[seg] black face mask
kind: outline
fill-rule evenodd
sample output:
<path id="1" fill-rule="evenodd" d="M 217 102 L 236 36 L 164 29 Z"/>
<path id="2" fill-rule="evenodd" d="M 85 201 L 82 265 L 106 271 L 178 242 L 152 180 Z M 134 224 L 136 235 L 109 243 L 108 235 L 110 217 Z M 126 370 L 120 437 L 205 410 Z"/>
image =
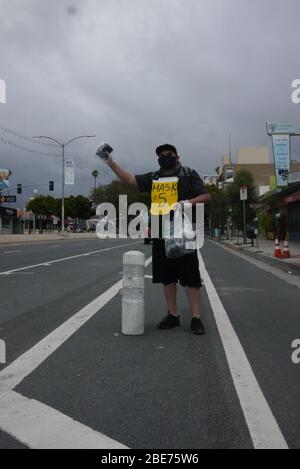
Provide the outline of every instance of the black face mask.
<path id="1" fill-rule="evenodd" d="M 177 160 L 175 157 L 171 156 L 163 156 L 159 158 L 159 164 L 162 169 L 167 170 L 175 169 L 175 168 L 177 164 Z"/>

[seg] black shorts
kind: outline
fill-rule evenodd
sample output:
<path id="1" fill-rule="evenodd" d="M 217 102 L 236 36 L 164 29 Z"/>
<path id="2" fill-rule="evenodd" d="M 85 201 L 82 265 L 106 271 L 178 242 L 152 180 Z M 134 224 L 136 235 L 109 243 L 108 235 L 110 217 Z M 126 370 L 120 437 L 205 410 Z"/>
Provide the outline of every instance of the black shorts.
<path id="1" fill-rule="evenodd" d="M 165 252 L 165 245 L 164 240 L 154 239 L 153 244 L 153 283 L 160 283 L 167 285 L 180 282 L 183 287 L 201 288 L 202 286 L 201 278 L 199 268 L 199 262 L 197 252 L 187 255 L 178 259 L 167 259 Z"/>

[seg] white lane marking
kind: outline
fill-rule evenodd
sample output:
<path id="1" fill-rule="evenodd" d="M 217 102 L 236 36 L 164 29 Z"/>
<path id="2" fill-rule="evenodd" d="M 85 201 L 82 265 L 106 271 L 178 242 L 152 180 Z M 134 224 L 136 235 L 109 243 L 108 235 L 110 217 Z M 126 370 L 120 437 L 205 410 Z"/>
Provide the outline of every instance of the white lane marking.
<path id="1" fill-rule="evenodd" d="M 4 399 L 0 400 L 0 428 L 30 448 L 35 449 L 128 449 L 127 447 L 98 432 L 97 432 L 54 409 L 42 403 L 35 400 L 29 399 L 13 391 L 11 391 Z"/>
<path id="2" fill-rule="evenodd" d="M 200 271 L 205 281 L 205 287 L 218 328 L 234 383 L 254 446 L 257 449 L 288 449 L 288 446 L 255 376 L 251 366 L 240 342 L 208 273 L 205 266 L 201 253 L 198 252 Z"/>
<path id="3" fill-rule="evenodd" d="M 6 251 L 2 253 L 4 254 L 9 254 L 20 253 L 23 251 L 19 250 L 14 250 L 16 251 Z"/>
<path id="4" fill-rule="evenodd" d="M 15 388 L 24 378 L 30 374 L 66 341 L 109 302 L 117 295 L 122 287 L 122 279 L 85 307 L 30 349 L 5 368 L 0 373 L 0 400 L 2 395 Z M 146 267 L 153 261 L 150 257 L 146 262 Z"/>
<path id="5" fill-rule="evenodd" d="M 122 281 L 119 281 L 108 290 L 64 323 L 17 359 L 3 370 L 0 372 L 0 397 L 9 390 L 14 389 L 24 378 L 30 374 L 39 366 L 67 340 L 100 310 L 113 298 L 117 295 L 122 285 Z"/>
<path id="6" fill-rule="evenodd" d="M 145 275 L 145 279 L 153 279 L 153 276 L 149 275 Z"/>
<path id="7" fill-rule="evenodd" d="M 9 276 L 13 275 L 11 276 L 26 275 L 35 275 L 35 273 L 33 272 L 17 272 L 13 273 L 9 273 L 4 276 Z"/>
<path id="8" fill-rule="evenodd" d="M 120 245 L 107 248 L 78 255 L 55 260 L 53 261 L 48 261 L 38 264 L 20 268 L 11 270 L 4 272 L 0 272 L 0 275 L 8 275 L 13 273 L 31 269 L 43 266 L 50 266 L 50 265 L 58 263 L 83 257 L 99 253 L 116 249 L 141 243 L 141 241 L 136 241 L 138 242 L 133 242 Z"/>
<path id="9" fill-rule="evenodd" d="M 0 428 L 30 448 L 41 449 L 126 449 L 126 447 L 102 434 L 93 430 L 61 413 L 56 410 L 37 401 L 29 399 L 13 391 L 13 389 L 39 366 L 67 340 L 119 293 L 123 281 L 119 281 L 109 289 L 38 343 L 22 355 L 0 373 Z M 152 257 L 146 260 L 145 266 L 148 267 L 152 261 Z"/>

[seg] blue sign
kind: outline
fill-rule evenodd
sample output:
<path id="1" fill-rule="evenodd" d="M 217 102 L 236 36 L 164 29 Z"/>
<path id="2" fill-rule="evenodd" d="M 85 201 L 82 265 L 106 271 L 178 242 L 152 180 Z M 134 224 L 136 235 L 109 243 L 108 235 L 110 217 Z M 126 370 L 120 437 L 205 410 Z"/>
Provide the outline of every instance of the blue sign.
<path id="1" fill-rule="evenodd" d="M 275 167 L 277 187 L 287 187 L 289 182 L 290 166 L 290 135 L 273 135 L 272 139 L 273 143 L 273 150 Z"/>

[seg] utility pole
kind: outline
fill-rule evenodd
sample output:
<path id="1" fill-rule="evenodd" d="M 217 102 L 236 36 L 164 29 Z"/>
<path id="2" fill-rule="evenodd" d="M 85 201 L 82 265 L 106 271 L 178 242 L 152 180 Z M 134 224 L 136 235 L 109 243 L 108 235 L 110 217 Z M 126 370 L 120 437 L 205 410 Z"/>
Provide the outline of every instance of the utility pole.
<path id="1" fill-rule="evenodd" d="M 37 214 L 33 213 L 33 234 L 36 234 L 36 215 Z M 38 190 L 35 189 L 34 192 L 34 197 L 35 199 L 38 193 Z"/>
<path id="2" fill-rule="evenodd" d="M 248 191 L 246 186 L 242 186 L 240 189 L 240 199 L 243 203 L 243 223 L 244 227 L 243 240 L 244 244 L 247 244 L 247 240 L 246 223 L 246 202 L 248 199 Z"/>
<path id="3" fill-rule="evenodd" d="M 61 230 L 63 235 L 65 231 L 64 223 L 65 219 L 65 148 L 73 142 L 80 139 L 85 138 L 94 138 L 97 136 L 93 135 L 94 136 L 88 135 L 81 135 L 83 136 L 79 136 L 72 139 L 66 143 L 62 143 L 55 139 L 51 137 L 45 136 L 39 136 L 33 137 L 31 138 L 40 139 L 48 139 L 54 142 L 61 147 L 62 151 L 62 197 L 61 218 Z"/>

